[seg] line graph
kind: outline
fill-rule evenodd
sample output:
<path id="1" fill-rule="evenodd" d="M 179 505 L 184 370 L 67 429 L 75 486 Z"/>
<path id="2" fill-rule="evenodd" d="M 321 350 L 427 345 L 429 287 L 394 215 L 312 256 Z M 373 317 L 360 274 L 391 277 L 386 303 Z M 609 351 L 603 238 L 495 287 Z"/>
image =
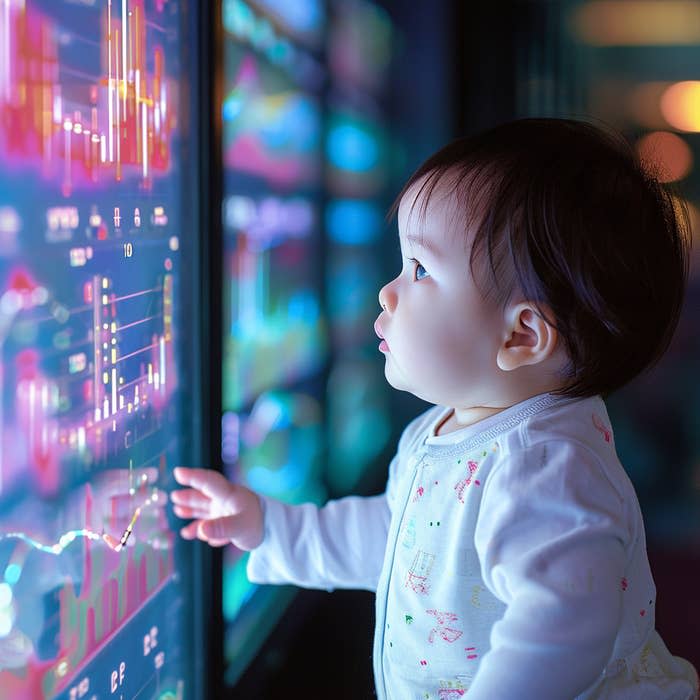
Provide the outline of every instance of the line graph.
<path id="1" fill-rule="evenodd" d="M 88 528 L 82 528 L 75 530 L 71 530 L 61 535 L 54 544 L 46 544 L 42 543 L 23 532 L 0 532 L 0 542 L 13 539 L 22 541 L 35 550 L 57 556 L 63 553 L 65 549 L 78 539 L 83 538 L 94 541 L 102 541 L 114 552 L 120 552 L 126 545 L 137 521 L 144 509 L 157 502 L 161 497 L 158 491 L 154 490 L 153 494 L 146 499 L 142 504 L 136 507 L 127 526 L 119 538 L 107 532 L 98 533 Z"/>
<path id="2" fill-rule="evenodd" d="M 36 505 L 31 509 L 34 515 L 31 519 L 16 512 L 13 516 L 22 529 L 0 533 L 0 572 L 12 572 L 12 585 L 0 584 L 17 610 L 30 601 L 48 600 L 55 612 L 46 620 L 43 634 L 26 639 L 27 657 L 22 661 L 31 673 L 40 673 L 43 659 L 53 659 L 52 693 L 62 687 L 64 678 L 100 648 L 154 593 L 171 580 L 174 572 L 174 536 L 168 526 L 164 511 L 167 497 L 157 486 L 160 468 L 136 469 L 112 470 L 74 493 L 69 503 L 63 504 L 61 516 L 53 517 Z M 3 655 L 9 642 L 27 634 L 20 625 L 10 637 L 0 634 L 0 689 L 8 687 L 7 667 Z M 49 531 L 51 522 L 80 521 L 83 526 L 67 530 L 52 542 L 34 531 Z M 157 461 L 166 459 L 163 453 Z"/>

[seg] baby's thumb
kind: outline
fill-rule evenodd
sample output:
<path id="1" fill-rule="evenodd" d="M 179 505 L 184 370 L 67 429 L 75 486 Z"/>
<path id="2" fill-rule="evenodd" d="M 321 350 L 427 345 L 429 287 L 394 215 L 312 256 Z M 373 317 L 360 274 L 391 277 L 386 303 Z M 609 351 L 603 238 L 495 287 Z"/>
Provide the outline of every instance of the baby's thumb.
<path id="1" fill-rule="evenodd" d="M 205 521 L 200 524 L 198 532 L 199 536 L 207 540 L 211 540 L 213 544 L 221 544 L 220 540 L 228 540 L 241 549 L 247 551 L 251 550 L 258 546 L 262 540 L 262 523 L 250 514 L 240 514 L 226 516 Z"/>
<path id="2" fill-rule="evenodd" d="M 199 534 L 207 539 L 230 540 L 236 533 L 237 516 L 227 516 L 204 521 L 199 525 Z"/>

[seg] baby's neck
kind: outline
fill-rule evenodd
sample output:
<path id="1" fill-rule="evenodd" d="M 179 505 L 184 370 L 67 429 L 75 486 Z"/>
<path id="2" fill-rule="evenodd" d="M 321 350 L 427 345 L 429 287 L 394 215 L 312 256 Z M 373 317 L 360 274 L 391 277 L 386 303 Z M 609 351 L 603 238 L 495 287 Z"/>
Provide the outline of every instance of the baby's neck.
<path id="1" fill-rule="evenodd" d="M 537 395 L 560 390 L 564 388 L 561 377 L 552 370 L 545 372 L 542 368 L 528 367 L 508 374 L 509 382 L 493 383 L 488 392 L 483 392 L 482 399 L 486 405 L 472 405 L 454 406 L 436 429 L 436 435 L 443 435 L 472 425 L 476 423 Z M 559 367 L 562 362 L 558 359 L 552 363 L 554 367 Z"/>
<path id="2" fill-rule="evenodd" d="M 452 409 L 446 416 L 436 429 L 436 435 L 445 435 L 455 431 L 469 426 L 503 410 L 508 407 L 492 407 L 478 406 L 465 409 Z"/>

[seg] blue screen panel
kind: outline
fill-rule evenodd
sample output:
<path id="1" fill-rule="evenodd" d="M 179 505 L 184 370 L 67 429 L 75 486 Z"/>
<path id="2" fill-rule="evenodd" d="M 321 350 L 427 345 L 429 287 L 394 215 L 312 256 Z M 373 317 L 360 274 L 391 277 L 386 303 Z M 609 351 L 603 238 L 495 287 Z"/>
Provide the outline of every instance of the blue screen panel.
<path id="1" fill-rule="evenodd" d="M 96 698 L 180 698 L 192 695 L 190 634 L 186 625 L 188 569 L 166 507 L 172 467 L 186 461 L 189 434 L 181 406 L 189 388 L 184 368 L 189 319 L 183 314 L 182 253 L 195 243 L 186 237 L 182 148 L 182 15 L 185 3 L 168 0 L 109 0 L 95 4 L 53 0 L 0 0 L 0 479 L 0 696 L 17 700 Z"/>

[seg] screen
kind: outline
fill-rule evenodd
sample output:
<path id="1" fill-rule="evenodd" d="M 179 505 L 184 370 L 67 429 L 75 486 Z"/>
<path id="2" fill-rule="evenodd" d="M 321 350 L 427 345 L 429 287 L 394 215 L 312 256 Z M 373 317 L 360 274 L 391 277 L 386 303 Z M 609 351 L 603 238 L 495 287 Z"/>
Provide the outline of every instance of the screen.
<path id="1" fill-rule="evenodd" d="M 323 3 L 226 0 L 221 7 L 224 36 L 224 80 L 222 105 L 224 184 L 223 218 L 224 248 L 222 457 L 229 477 L 257 491 L 286 502 L 326 501 L 322 464 L 323 434 L 323 371 L 327 358 L 327 326 L 323 310 L 322 238 L 323 116 L 322 92 L 325 70 L 317 49 L 325 25 Z M 291 595 L 286 589 L 250 585 L 245 576 L 246 557 L 230 546 L 224 554 L 223 607 L 226 628 L 227 683 L 236 681 L 280 615 Z"/>
<path id="2" fill-rule="evenodd" d="M 182 406 L 189 389 L 184 369 L 189 332 L 181 270 L 183 253 L 193 242 L 184 227 L 188 216 L 182 172 L 192 165 L 183 161 L 183 3 L 172 0 L 107 0 L 99 3 L 64 0 L 0 0 L 0 459 L 0 696 L 17 700 L 99 698 L 191 698 L 191 636 L 185 622 L 188 569 L 166 507 L 172 467 L 187 460 L 188 429 Z"/>
<path id="3" fill-rule="evenodd" d="M 330 21 L 327 43 L 329 82 L 324 140 L 326 205 L 325 210 L 326 259 L 325 266 L 327 303 L 333 360 L 329 374 L 327 400 L 329 442 L 334 446 L 327 457 L 327 485 L 332 496 L 340 496 L 375 486 L 385 475 L 386 463 L 376 464 L 386 452 L 392 429 L 389 406 L 389 387 L 384 376 L 384 362 L 377 348 L 378 341 L 372 326 L 379 312 L 378 291 L 389 278 L 384 271 L 386 252 L 395 250 L 391 237 L 396 235 L 385 223 L 392 158 L 392 136 L 386 118 L 386 103 L 390 60 L 392 55 L 394 27 L 386 11 L 376 4 L 361 0 L 330 2 Z"/>

